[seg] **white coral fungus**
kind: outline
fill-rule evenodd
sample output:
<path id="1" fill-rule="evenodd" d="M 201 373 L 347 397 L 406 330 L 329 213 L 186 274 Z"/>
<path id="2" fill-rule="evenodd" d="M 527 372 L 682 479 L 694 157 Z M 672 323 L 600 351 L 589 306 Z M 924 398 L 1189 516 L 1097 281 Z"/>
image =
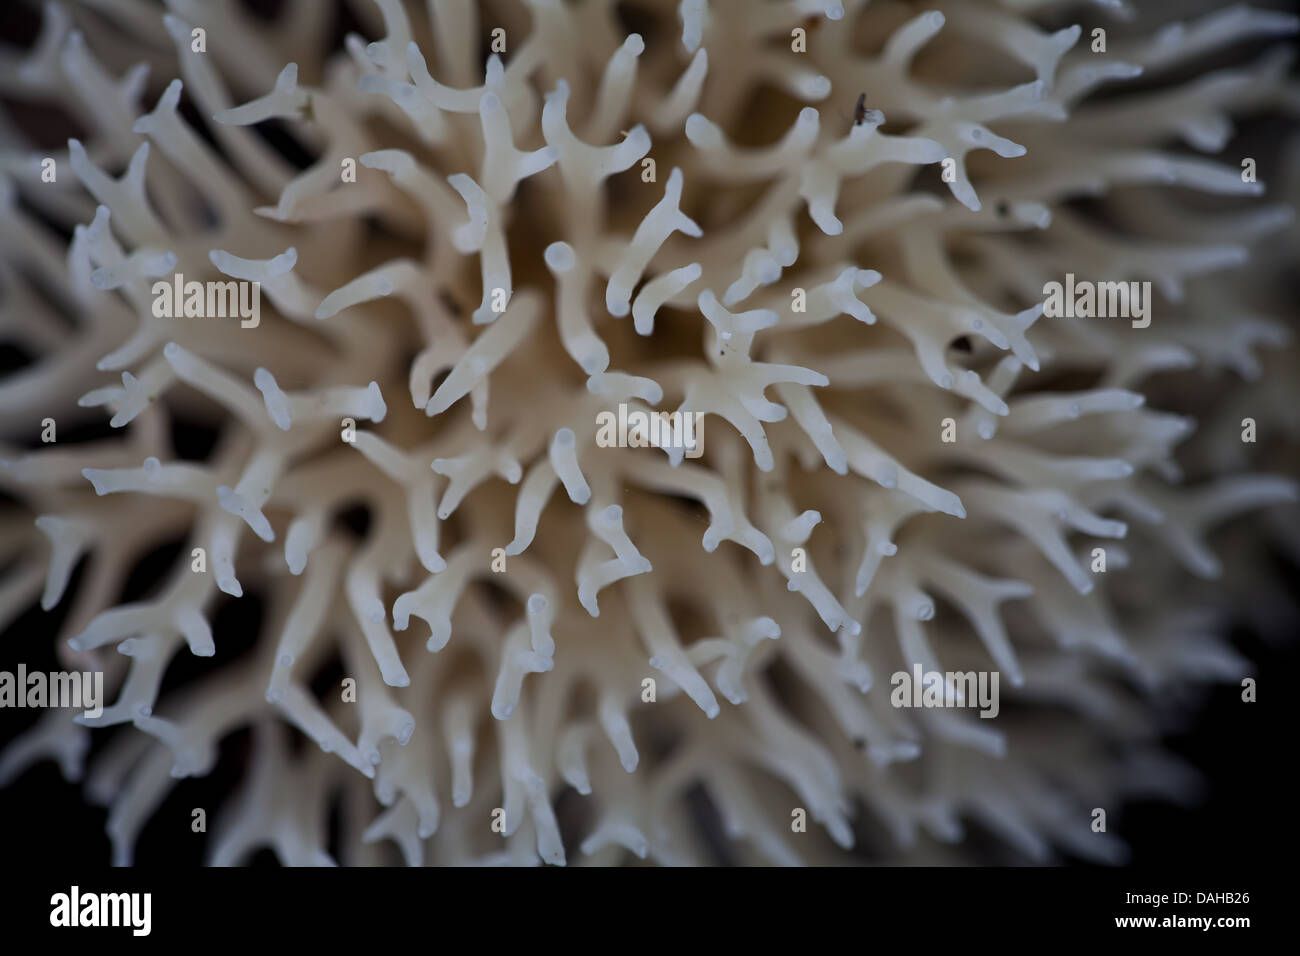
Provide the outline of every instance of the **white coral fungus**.
<path id="1" fill-rule="evenodd" d="M 34 359 L 1 383 L 6 510 L 0 617 L 72 601 L 60 641 L 67 666 L 104 671 L 116 697 L 97 719 L 53 710 L 0 758 L 0 780 L 51 757 L 110 809 L 108 828 L 119 865 L 177 778 L 208 774 L 227 735 L 252 728 L 252 765 L 207 842 L 211 863 L 237 863 L 267 845 L 287 864 L 382 862 L 395 845 L 410 864 L 657 861 L 826 862 L 846 857 L 955 861 L 972 820 L 1035 861 L 1060 849 L 1098 860 L 1121 860 L 1123 843 L 1090 827 L 1090 810 L 1147 791 L 1175 795 L 1185 781 L 1156 747 L 1148 696 L 1184 680 L 1240 680 L 1246 665 L 1219 636 L 1224 600 L 1189 580 L 1251 577 L 1256 547 L 1225 568 L 1206 538 L 1225 519 L 1270 507 L 1276 528 L 1296 529 L 1294 482 L 1262 473 L 1234 423 L 1249 415 L 1270 436 L 1296 426 L 1289 330 L 1246 304 L 1250 249 L 1292 222 L 1230 149 L 1235 114 L 1297 109 L 1298 93 L 1270 39 L 1295 32 L 1294 17 L 1238 6 L 1179 23 L 1125 25 L 1126 5 L 953 0 L 931 10 L 859 0 L 633 2 L 641 35 L 620 24 L 615 2 L 350 2 L 361 28 L 330 53 L 328 3 L 289 0 L 275 21 L 255 22 L 235 2 L 48 2 L 37 42 L 0 57 L 5 97 L 59 103 L 81 130 L 46 163 L 15 122 L 1 127 L 3 333 Z M 999 716 L 891 706 L 889 674 L 912 669 L 998 671 L 1004 696 Z M 1064 275 L 1154 285 L 1154 322 L 1043 318 L 1041 288 Z M 597 415 L 617 407 L 705 415 L 703 452 L 596 444 Z M 249 589 L 265 603 L 253 651 L 159 697 L 175 655 L 221 656 L 214 609 Z M 152 284 L 177 274 L 202 283 L 259 283 L 262 321 L 157 313 Z M 1175 412 L 1187 389 L 1146 390 L 1155 375 L 1201 370 L 1235 381 L 1213 427 Z M 183 537 L 177 570 L 146 599 L 113 607 L 125 576 L 143 553 Z M 102 411 L 122 440 L 22 445 L 47 417 L 63 428 Z M 179 459 L 168 436 L 175 420 L 212 422 L 219 438 L 207 460 Z M 1255 41 L 1258 59 L 1187 80 L 1187 69 L 1240 41 Z M 730 840 L 705 840 L 696 793 L 706 796 Z M 360 539 L 333 519 L 359 501 L 372 518 Z M 312 684 L 334 661 L 356 691 Z M 338 848 L 326 845 L 326 817 L 337 802 L 344 820 Z M 88 762 L 91 729 L 124 724 Z M 318 744 L 293 753 L 285 723 Z"/>

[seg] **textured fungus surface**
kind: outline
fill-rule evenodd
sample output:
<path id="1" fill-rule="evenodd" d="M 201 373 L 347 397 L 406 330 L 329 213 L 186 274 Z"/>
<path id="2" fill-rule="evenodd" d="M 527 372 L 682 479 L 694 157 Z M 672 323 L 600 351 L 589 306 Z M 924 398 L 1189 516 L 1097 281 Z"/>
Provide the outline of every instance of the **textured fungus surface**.
<path id="1" fill-rule="evenodd" d="M 70 604 L 58 640 L 63 667 L 105 671 L 110 701 L 97 719 L 55 709 L 0 755 L 0 782 L 47 758 L 104 806 L 118 864 L 179 778 L 210 773 L 223 738 L 251 727 L 253 748 L 238 793 L 215 812 L 206 858 L 232 864 L 269 845 L 284 863 L 417 863 L 710 862 L 962 861 L 971 822 L 1028 859 L 1124 859 L 1124 843 L 1089 828 L 1093 808 L 1194 792 L 1196 776 L 1159 749 L 1159 700 L 1182 686 L 1251 676 L 1223 635 L 1236 608 L 1271 616 L 1284 603 L 1268 581 L 1266 540 L 1296 552 L 1296 359 L 1279 264 L 1297 261 L 1295 141 L 1244 177 L 1233 119 L 1300 112 L 1287 43 L 1294 17 L 1247 7 L 1051 3 L 1019 0 L 914 4 L 816 0 L 349 3 L 357 28 L 332 50 L 333 4 L 291 0 L 265 22 L 229 1 L 47 3 L 36 42 L 0 53 L 5 102 L 55 103 L 79 130 L 63 147 L 43 152 L 12 116 L 0 124 L 0 324 L 32 361 L 0 380 L 4 492 L 0 618 Z M 1000 714 L 892 707 L 889 676 L 913 668 L 1000 673 Z M 1064 277 L 1152 283 L 1151 322 L 1043 316 L 1043 287 Z M 598 442 L 598 416 L 619 408 L 704 414 L 700 453 Z M 264 607 L 250 652 L 160 696 L 177 655 L 213 656 L 217 608 L 256 595 Z M 155 282 L 259 282 L 260 320 L 159 314 Z M 125 578 L 144 554 L 183 539 L 175 569 L 140 600 L 119 604 Z M 210 456 L 184 461 L 171 444 L 176 421 L 215 428 Z M 36 441 L 43 418 L 62 427 L 111 418 L 112 439 Z M 355 702 L 312 681 L 332 666 L 356 683 Z M 334 519 L 360 502 L 371 519 L 359 536 Z M 723 828 L 722 851 L 701 825 L 700 791 Z M 337 803 L 343 832 L 331 853 L 326 820 Z M 1261 439 L 1239 440 L 1247 416 Z"/>

